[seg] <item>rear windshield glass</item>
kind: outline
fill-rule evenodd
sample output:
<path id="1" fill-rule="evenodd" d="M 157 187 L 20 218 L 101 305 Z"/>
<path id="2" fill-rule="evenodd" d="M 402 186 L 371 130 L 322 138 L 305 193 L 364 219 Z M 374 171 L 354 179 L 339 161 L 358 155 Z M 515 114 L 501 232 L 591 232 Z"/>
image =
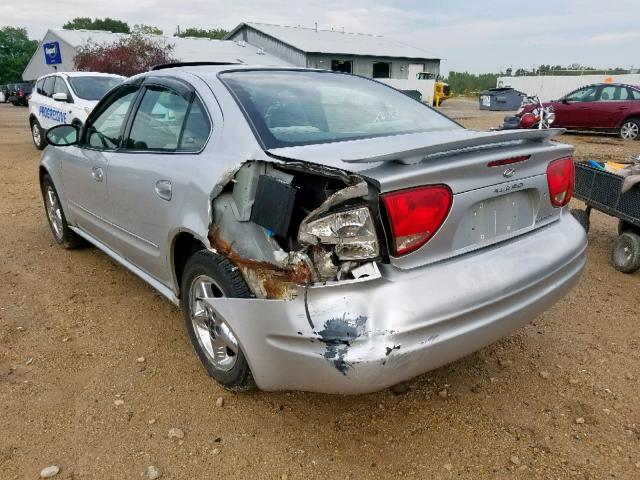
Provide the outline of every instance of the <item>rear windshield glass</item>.
<path id="1" fill-rule="evenodd" d="M 232 92 L 252 123 L 255 131 L 266 148 L 272 148 L 332 142 L 418 132 L 460 129 L 459 125 L 425 105 L 392 88 L 364 78 L 349 75 L 326 72 L 282 71 L 262 71 L 229 72 L 221 74 L 220 78 Z"/>
<path id="2" fill-rule="evenodd" d="M 83 76 L 81 77 L 77 77 L 67 78 L 70 84 L 77 97 L 87 100 L 94 101 L 100 100 L 110 89 L 121 83 L 123 79 L 115 77 L 103 77 Z"/>

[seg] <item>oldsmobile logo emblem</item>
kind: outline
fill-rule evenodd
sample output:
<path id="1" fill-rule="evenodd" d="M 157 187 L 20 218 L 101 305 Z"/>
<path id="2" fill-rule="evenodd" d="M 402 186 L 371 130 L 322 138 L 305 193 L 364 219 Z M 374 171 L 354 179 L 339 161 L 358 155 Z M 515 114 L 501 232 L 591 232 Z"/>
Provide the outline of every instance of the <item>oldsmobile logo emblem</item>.
<path id="1" fill-rule="evenodd" d="M 508 168 L 503 172 L 503 176 L 506 178 L 509 178 L 513 176 L 516 172 L 516 170 L 512 168 Z"/>

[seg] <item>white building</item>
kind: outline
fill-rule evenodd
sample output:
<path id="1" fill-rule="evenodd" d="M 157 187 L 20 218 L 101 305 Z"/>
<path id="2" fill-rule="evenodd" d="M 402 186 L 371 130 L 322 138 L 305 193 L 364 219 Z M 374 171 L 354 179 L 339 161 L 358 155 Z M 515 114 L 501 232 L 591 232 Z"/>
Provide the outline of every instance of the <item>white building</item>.
<path id="1" fill-rule="evenodd" d="M 24 71 L 22 76 L 25 81 L 31 81 L 45 74 L 57 71 L 74 71 L 74 59 L 77 49 L 89 41 L 99 44 L 112 43 L 129 34 L 87 30 L 60 30 L 48 30 Z M 199 61 L 226 62 L 252 64 L 270 66 L 290 66 L 289 63 L 265 52 L 259 48 L 243 42 L 212 40 L 204 38 L 186 38 L 151 35 L 147 36 L 151 38 L 166 41 L 167 44 L 174 45 L 173 56 L 182 62 Z"/>

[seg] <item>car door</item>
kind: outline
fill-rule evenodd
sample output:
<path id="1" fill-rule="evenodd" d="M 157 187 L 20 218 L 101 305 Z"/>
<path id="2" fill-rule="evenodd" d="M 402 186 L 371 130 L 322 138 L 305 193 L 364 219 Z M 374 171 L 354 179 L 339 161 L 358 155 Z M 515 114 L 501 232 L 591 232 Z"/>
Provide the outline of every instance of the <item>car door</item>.
<path id="1" fill-rule="evenodd" d="M 128 84 L 121 87 L 115 91 L 100 104 L 99 108 L 86 124 L 82 132 L 78 146 L 64 147 L 65 152 L 61 163 L 64 191 L 70 212 L 76 225 L 97 240 L 112 248 L 114 247 L 114 234 L 110 219 L 107 186 L 108 182 L 107 165 L 120 146 L 124 133 L 127 116 L 139 91 L 139 86 Z"/>
<path id="2" fill-rule="evenodd" d="M 198 153 L 203 148 L 209 135 L 211 123 L 207 112 L 191 86 L 177 79 L 150 77 L 145 81 L 144 88 L 134 114 L 129 122 L 125 148 L 111 159 L 108 167 L 109 181 L 108 185 L 112 216 L 112 220 L 118 231 L 120 250 L 125 258 L 155 278 L 166 284 L 171 282 L 171 272 L 167 265 L 170 232 L 174 231 L 193 172 L 197 171 Z"/>
<path id="3" fill-rule="evenodd" d="M 592 104 L 591 125 L 594 128 L 600 128 L 613 129 L 618 127 L 621 122 L 626 116 L 629 110 L 630 92 L 626 87 L 618 85 L 604 85 L 600 88 L 598 100 Z"/>
<path id="4" fill-rule="evenodd" d="M 589 120 L 588 118 L 590 105 L 597 99 L 597 86 L 587 86 L 570 93 L 559 102 L 554 105 L 556 115 L 556 119 L 554 126 L 578 129 L 587 127 Z"/>

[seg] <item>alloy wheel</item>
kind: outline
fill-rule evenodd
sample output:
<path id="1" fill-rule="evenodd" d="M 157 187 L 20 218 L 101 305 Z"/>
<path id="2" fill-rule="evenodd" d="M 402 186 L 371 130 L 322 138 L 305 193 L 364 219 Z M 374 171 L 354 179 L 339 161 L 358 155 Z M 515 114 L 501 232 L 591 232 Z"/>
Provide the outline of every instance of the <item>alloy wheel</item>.
<path id="1" fill-rule="evenodd" d="M 640 129 L 639 125 L 635 122 L 627 122 L 622 125 L 620 130 L 620 134 L 621 138 L 628 140 L 633 140 L 637 139 L 640 133 Z"/>
<path id="2" fill-rule="evenodd" d="M 37 124 L 38 123 L 33 123 L 32 126 L 32 132 L 33 140 L 36 145 L 41 145 L 41 134 L 40 129 Z"/>
<path id="3" fill-rule="evenodd" d="M 45 199 L 48 218 L 55 236 L 57 240 L 62 240 L 64 232 L 62 213 L 56 193 L 52 186 L 48 185 L 45 191 Z"/>
<path id="4" fill-rule="evenodd" d="M 200 275 L 194 279 L 191 285 L 189 296 L 191 319 L 196 338 L 212 364 L 221 371 L 229 371 L 235 366 L 239 348 L 237 340 L 226 323 L 218 317 L 215 311 L 208 306 L 204 300 L 208 298 L 223 297 L 222 292 L 213 279 L 205 275 Z"/>

